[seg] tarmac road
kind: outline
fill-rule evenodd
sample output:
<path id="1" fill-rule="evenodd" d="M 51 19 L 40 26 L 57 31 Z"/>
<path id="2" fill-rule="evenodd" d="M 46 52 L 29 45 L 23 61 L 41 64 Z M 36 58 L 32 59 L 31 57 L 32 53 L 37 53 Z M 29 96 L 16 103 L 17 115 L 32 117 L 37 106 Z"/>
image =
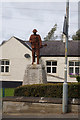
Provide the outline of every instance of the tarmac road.
<path id="1" fill-rule="evenodd" d="M 3 119 L 1 120 L 59 120 L 57 119 L 62 120 L 79 120 L 78 115 L 77 113 L 69 113 L 65 114 L 47 114 L 49 115 L 45 114 L 5 114 L 3 115 Z"/>

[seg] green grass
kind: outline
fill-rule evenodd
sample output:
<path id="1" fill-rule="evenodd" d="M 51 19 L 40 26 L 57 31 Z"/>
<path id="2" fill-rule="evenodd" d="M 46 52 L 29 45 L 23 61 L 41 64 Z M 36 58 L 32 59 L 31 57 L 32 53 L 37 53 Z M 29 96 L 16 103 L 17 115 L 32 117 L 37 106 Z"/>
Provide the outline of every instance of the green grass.
<path id="1" fill-rule="evenodd" d="M 0 88 L 0 99 L 2 96 L 2 88 Z"/>
<path id="2" fill-rule="evenodd" d="M 5 97 L 8 96 L 14 96 L 14 88 L 5 88 Z"/>
<path id="3" fill-rule="evenodd" d="M 5 97 L 10 96 L 14 96 L 14 88 L 5 88 Z M 1 88 L 0 91 L 0 97 L 2 97 L 3 90 Z"/>

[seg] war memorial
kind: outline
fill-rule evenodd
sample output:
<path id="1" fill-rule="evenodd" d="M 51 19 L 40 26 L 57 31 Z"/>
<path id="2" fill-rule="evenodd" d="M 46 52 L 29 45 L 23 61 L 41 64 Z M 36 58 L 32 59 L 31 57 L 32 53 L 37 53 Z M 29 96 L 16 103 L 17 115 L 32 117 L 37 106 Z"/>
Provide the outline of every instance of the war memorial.
<path id="1" fill-rule="evenodd" d="M 34 34 L 31 35 L 29 41 L 31 43 L 32 51 L 32 64 L 28 65 L 27 66 L 25 72 L 23 83 L 23 85 L 32 84 L 40 84 L 47 83 L 47 78 L 46 74 L 45 67 L 44 65 L 39 64 L 39 60 L 40 50 L 43 46 L 47 46 L 46 45 L 42 45 L 42 43 L 40 35 L 36 34 L 37 30 L 35 28 L 33 31 Z M 37 64 L 35 61 L 35 57 L 37 54 Z"/>

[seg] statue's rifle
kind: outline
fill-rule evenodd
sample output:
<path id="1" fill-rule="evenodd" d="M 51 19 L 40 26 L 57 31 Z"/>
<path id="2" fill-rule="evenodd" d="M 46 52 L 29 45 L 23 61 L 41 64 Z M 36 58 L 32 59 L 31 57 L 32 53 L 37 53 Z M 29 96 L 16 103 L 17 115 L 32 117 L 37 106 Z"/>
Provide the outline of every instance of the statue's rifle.
<path id="1" fill-rule="evenodd" d="M 45 44 L 40 47 L 42 48 L 46 46 L 48 45 L 46 44 Z"/>

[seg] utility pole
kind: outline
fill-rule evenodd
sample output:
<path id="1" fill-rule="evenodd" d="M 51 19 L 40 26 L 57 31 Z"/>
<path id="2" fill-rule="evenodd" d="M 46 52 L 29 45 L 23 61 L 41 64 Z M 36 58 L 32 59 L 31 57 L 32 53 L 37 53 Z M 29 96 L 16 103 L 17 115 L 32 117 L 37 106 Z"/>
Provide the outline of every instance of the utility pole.
<path id="1" fill-rule="evenodd" d="M 66 5 L 66 16 L 65 17 L 66 21 L 65 19 L 66 24 L 66 28 L 65 41 L 65 79 L 63 85 L 63 111 L 61 112 L 66 113 L 68 112 L 68 90 L 67 77 L 67 68 L 68 54 L 68 28 L 69 24 L 68 26 L 69 20 L 69 0 L 67 0 Z"/>

